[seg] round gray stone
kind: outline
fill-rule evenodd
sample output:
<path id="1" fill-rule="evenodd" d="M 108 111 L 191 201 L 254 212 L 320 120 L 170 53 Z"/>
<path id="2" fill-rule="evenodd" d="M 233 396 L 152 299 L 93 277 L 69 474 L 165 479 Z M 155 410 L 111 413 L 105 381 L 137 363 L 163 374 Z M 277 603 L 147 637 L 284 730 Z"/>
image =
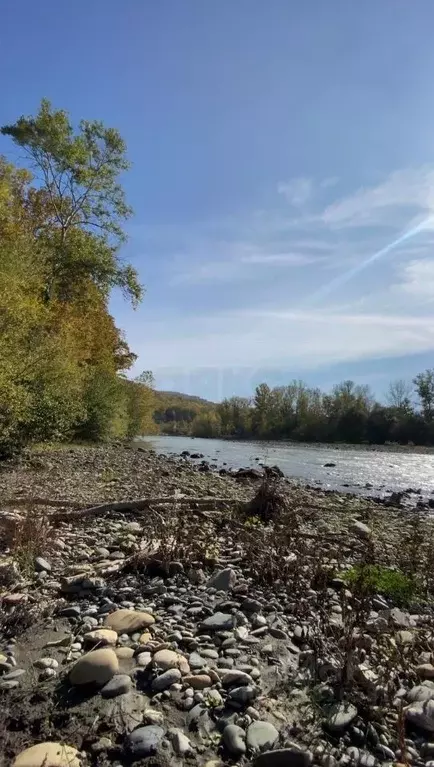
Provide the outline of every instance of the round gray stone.
<path id="1" fill-rule="evenodd" d="M 248 727 L 247 734 L 247 744 L 248 748 L 254 751 L 265 751 L 273 748 L 279 737 L 279 733 L 272 723 L 261 720 L 256 720 Z"/>
<path id="2" fill-rule="evenodd" d="M 112 698 L 129 692 L 132 687 L 132 681 L 130 676 L 126 674 L 118 674 L 113 676 L 111 680 L 102 688 L 101 693 L 102 697 L 107 698 Z"/>
<path id="3" fill-rule="evenodd" d="M 234 619 L 232 615 L 227 613 L 217 612 L 204 620 L 201 627 L 210 631 L 222 631 L 229 630 L 233 627 Z"/>
<path id="4" fill-rule="evenodd" d="M 155 678 L 152 683 L 152 688 L 153 692 L 161 692 L 165 690 L 173 684 L 178 683 L 181 679 L 181 673 L 179 669 L 173 668 L 169 669 L 162 674 Z"/>
<path id="5" fill-rule="evenodd" d="M 327 729 L 332 732 L 339 732 L 345 730 L 357 716 L 357 708 L 348 702 L 342 702 L 335 705 L 332 709 L 326 722 Z"/>
<path id="6" fill-rule="evenodd" d="M 157 725 L 147 725 L 149 726 L 140 727 L 129 734 L 125 740 L 125 747 L 134 761 L 155 754 L 164 735 L 164 729 Z"/>

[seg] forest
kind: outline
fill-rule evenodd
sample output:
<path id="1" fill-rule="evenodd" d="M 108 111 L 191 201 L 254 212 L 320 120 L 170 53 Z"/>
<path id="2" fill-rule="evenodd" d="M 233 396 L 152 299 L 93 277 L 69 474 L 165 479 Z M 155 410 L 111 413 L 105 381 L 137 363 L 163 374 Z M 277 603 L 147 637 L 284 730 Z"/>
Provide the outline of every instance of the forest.
<path id="1" fill-rule="evenodd" d="M 345 381 L 335 386 L 330 393 L 324 393 L 316 388 L 310 388 L 301 381 L 294 381 L 286 386 L 271 388 L 265 383 L 258 385 L 252 398 L 232 397 L 214 405 L 207 403 L 190 407 L 190 416 L 188 420 L 182 417 L 182 408 L 171 411 L 174 417 L 167 423 L 158 423 L 162 432 L 173 434 L 188 434 L 199 437 L 220 437 L 238 439 L 290 440 L 308 442 L 328 442 L 382 444 L 391 443 L 425 445 L 434 445 L 434 370 L 426 370 L 415 377 L 411 384 L 403 380 L 396 380 L 390 384 L 385 405 L 377 402 L 367 386 L 360 386 L 351 381 Z"/>
<path id="2" fill-rule="evenodd" d="M 136 307 L 142 299 L 143 289 L 133 268 L 120 259 L 120 249 L 126 238 L 125 224 L 131 213 L 118 178 L 128 169 L 125 144 L 116 129 L 106 127 L 100 122 L 83 120 L 75 130 L 66 111 L 53 109 L 48 100 L 43 100 L 36 116 L 20 117 L 16 123 L 2 127 L 1 132 L 15 143 L 25 167 L 18 167 L 0 156 L 0 458 L 7 458 L 34 441 L 83 439 L 100 440 L 133 436 L 153 429 L 154 393 L 150 374 L 144 374 L 137 380 L 129 380 L 126 375 L 136 358 L 109 312 L 109 300 L 112 290 L 118 290 Z"/>

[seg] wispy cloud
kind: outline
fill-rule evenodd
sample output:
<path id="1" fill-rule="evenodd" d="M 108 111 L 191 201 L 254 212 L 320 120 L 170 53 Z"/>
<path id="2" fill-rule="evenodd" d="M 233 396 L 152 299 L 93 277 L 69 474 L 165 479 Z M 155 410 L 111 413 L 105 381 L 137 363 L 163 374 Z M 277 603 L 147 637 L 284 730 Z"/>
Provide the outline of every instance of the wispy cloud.
<path id="1" fill-rule="evenodd" d="M 258 253 L 247 255 L 242 258 L 242 262 L 246 264 L 271 266 L 274 265 L 291 267 L 304 266 L 313 263 L 318 262 L 318 257 L 309 256 L 301 253 L 294 253 Z"/>
<path id="2" fill-rule="evenodd" d="M 151 234 L 150 256 L 157 252 L 162 262 L 160 278 L 171 292 L 173 318 L 154 330 L 157 344 L 147 348 L 146 360 L 151 353 L 153 367 L 163 363 L 159 348 L 180 364 L 201 365 L 263 364 L 323 365 L 374 356 L 398 356 L 404 351 L 434 351 L 434 322 L 426 306 L 434 297 L 434 267 L 429 255 L 434 244 L 434 230 L 431 215 L 434 211 L 434 169 L 424 168 L 395 171 L 377 183 L 337 199 L 337 179 L 313 180 L 303 177 L 282 183 L 273 205 L 213 220 L 159 229 Z M 278 306 L 280 312 L 260 314 Z M 173 348 L 174 338 L 180 354 Z M 243 312 L 230 313 L 235 307 Z M 183 309 L 176 317 L 177 306 Z M 194 321 L 190 318 L 196 306 Z"/>
<path id="3" fill-rule="evenodd" d="M 298 177 L 285 182 L 280 182 L 278 185 L 278 193 L 282 195 L 291 206 L 300 207 L 307 203 L 313 194 L 314 186 L 312 179 L 305 177 Z"/>
<path id="4" fill-rule="evenodd" d="M 325 225 L 335 228 L 353 227 L 402 225 L 410 220 L 412 215 L 430 216 L 434 211 L 434 169 L 427 167 L 395 171 L 379 184 L 366 188 L 362 188 L 344 198 L 329 205 L 322 213 L 322 219 Z"/>
<path id="5" fill-rule="evenodd" d="M 225 257 L 220 260 L 190 262 L 186 268 L 185 264 L 180 263 L 178 269 L 172 269 L 171 284 L 191 284 L 225 282 L 237 280 L 252 281 L 264 279 L 264 268 L 289 268 L 303 267 L 321 260 L 321 257 L 307 255 L 300 253 L 288 253 L 244 252 L 244 248 L 240 248 L 241 252 L 237 257 L 230 259 Z"/>
<path id="6" fill-rule="evenodd" d="M 275 366 L 313 368 L 371 357 L 400 356 L 404 350 L 423 352 L 434 348 L 434 315 L 423 317 L 404 315 L 362 314 L 320 311 L 300 312 L 282 309 L 274 311 L 231 312 L 190 318 L 179 318 L 169 333 L 164 323 L 151 323 L 149 330 L 150 343 L 146 343 L 146 357 L 154 370 L 165 367 L 169 358 L 171 366 L 184 370 L 193 370 L 199 366 L 220 369 L 240 366 L 269 367 Z"/>
<path id="7" fill-rule="evenodd" d="M 397 285 L 393 286 L 393 290 L 406 294 L 417 299 L 421 302 L 428 303 L 434 301 L 434 259 L 415 259 L 404 265 L 401 274 L 402 281 Z"/>

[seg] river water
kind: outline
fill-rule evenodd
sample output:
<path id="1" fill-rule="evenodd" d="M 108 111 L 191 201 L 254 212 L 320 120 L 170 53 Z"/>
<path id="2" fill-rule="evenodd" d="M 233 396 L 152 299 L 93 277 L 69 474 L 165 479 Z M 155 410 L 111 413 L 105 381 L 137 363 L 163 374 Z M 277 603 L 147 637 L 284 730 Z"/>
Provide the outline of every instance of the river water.
<path id="1" fill-rule="evenodd" d="M 395 490 L 420 489 L 425 498 L 434 491 L 434 453 L 403 452 L 392 448 L 384 450 L 372 450 L 361 448 L 338 448 L 327 446 L 302 445 L 277 442 L 235 441 L 181 437 L 151 436 L 141 438 L 159 453 L 177 455 L 186 450 L 192 453 L 202 453 L 207 460 L 219 467 L 236 468 L 255 466 L 260 462 L 278 466 L 288 477 L 295 478 L 312 485 L 316 484 L 325 488 L 370 495 L 385 495 Z M 334 467 L 325 467 L 326 463 L 335 463 Z"/>

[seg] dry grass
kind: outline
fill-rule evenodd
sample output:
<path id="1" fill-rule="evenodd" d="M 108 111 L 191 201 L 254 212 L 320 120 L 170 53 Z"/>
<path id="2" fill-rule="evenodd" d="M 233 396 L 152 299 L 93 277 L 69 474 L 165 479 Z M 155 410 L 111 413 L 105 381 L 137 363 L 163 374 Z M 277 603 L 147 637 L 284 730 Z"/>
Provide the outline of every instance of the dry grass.
<path id="1" fill-rule="evenodd" d="M 36 507 L 29 506 L 18 515 L 5 515 L 0 518 L 0 551 L 6 552 L 17 564 L 22 575 L 26 576 L 33 575 L 35 558 L 47 554 L 50 547 L 50 534 L 51 526 L 47 514 Z"/>

